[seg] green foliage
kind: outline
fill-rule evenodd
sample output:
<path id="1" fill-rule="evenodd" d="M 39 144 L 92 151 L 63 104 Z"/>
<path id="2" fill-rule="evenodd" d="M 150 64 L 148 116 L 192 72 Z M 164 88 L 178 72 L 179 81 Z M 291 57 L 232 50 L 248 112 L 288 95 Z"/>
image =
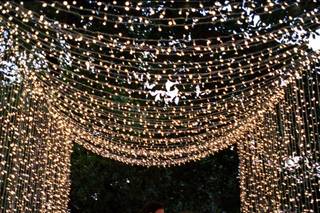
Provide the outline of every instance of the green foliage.
<path id="1" fill-rule="evenodd" d="M 139 212 L 145 203 L 152 200 L 160 201 L 164 203 L 166 207 L 166 213 L 178 213 L 187 210 L 197 213 L 228 212 L 239 212 L 240 207 L 239 194 L 239 186 L 237 177 L 238 173 L 238 159 L 235 152 L 230 150 L 223 151 L 213 156 L 200 161 L 187 164 L 179 167 L 165 168 L 146 168 L 126 165 L 106 159 L 94 154 L 88 152 L 78 145 L 75 145 L 74 152 L 72 158 L 71 178 L 72 182 L 70 207 L 73 212 L 77 212 L 90 213 L 88 212 L 132 213 Z"/>

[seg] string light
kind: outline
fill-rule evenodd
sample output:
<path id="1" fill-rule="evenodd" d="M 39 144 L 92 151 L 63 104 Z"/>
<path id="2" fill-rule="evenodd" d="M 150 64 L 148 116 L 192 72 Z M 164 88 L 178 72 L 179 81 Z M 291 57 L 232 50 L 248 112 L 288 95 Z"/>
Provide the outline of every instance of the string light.
<path id="1" fill-rule="evenodd" d="M 55 119 L 46 111 L 45 98 L 39 88 L 33 88 L 35 85 L 13 85 L 5 88 L 1 87 L 1 100 L 0 104 L 1 114 L 0 136 L 1 142 L 0 148 L 1 152 L 0 158 L 1 166 L 0 164 L 1 173 L 0 177 L 1 189 L 0 210 L 4 212 L 10 211 L 19 212 L 65 212 L 68 206 L 70 183 L 69 177 L 70 159 L 72 144 L 67 136 L 67 132 L 62 129 L 63 124 Z"/>
<path id="2" fill-rule="evenodd" d="M 319 151 L 319 134 L 320 116 L 319 111 L 320 107 L 319 102 L 319 75 L 317 72 L 318 68 L 316 68 L 301 79 L 290 85 L 286 89 L 285 99 L 279 102 L 273 111 L 265 113 L 262 121 L 253 132 L 248 133 L 247 137 L 244 143 L 238 143 L 240 162 L 240 181 L 242 208 L 242 212 L 252 212 L 267 211 L 288 212 L 292 211 L 303 212 L 317 212 L 320 206 L 319 187 Z"/>
<path id="3" fill-rule="evenodd" d="M 15 79 L 8 73 L 1 87 L 0 116 L 3 124 L 0 128 L 1 144 L 1 192 L 6 198 L 1 203 L 1 210 L 14 209 L 21 211 L 64 212 L 67 208 L 69 185 L 70 154 L 73 141 L 98 154 L 124 163 L 145 166 L 173 166 L 200 159 L 235 144 L 239 146 L 242 212 L 268 211 L 293 211 L 296 206 L 302 211 L 310 211 L 318 206 L 317 193 L 314 188 L 317 184 L 308 172 L 310 165 L 305 165 L 301 171 L 310 185 L 304 185 L 304 195 L 292 184 L 301 179 L 300 173 L 293 169 L 292 162 L 308 159 L 316 171 L 318 163 L 316 156 L 319 151 L 316 145 L 318 120 L 319 88 L 313 85 L 302 85 L 301 76 L 314 76 L 307 82 L 317 85 L 318 77 L 310 71 L 319 63 L 319 53 L 314 45 L 319 25 L 319 3 L 311 1 L 305 4 L 293 1 L 267 1 L 263 4 L 252 1 L 221 3 L 209 3 L 189 2 L 185 8 L 177 1 L 153 4 L 149 2 L 128 2 L 107 4 L 97 1 L 86 3 L 74 1 L 52 2 L 37 1 L 29 8 L 27 3 L 6 2 L 0 4 L 1 16 L 0 58 L 11 73 L 15 71 Z M 306 87 L 310 93 L 303 98 L 300 94 Z M 293 102 L 289 94 L 298 98 Z M 301 140 L 296 141 L 297 136 L 302 136 Z M 298 11 L 292 16 L 292 10 Z M 313 119 L 306 119 L 311 114 Z M 280 16 L 275 20 L 271 17 Z M 58 177 L 58 182 L 52 179 Z"/>

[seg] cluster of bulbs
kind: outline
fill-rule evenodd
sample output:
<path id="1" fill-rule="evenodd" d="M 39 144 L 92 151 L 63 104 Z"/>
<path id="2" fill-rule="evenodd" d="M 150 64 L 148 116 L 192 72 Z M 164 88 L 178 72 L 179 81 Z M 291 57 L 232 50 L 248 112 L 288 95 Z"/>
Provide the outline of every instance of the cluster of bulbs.
<path id="1" fill-rule="evenodd" d="M 261 111 L 276 102 L 282 91 L 281 83 L 289 82 L 318 60 L 306 44 L 298 46 L 274 42 L 292 31 L 291 20 L 304 20 L 297 23 L 298 27 L 305 28 L 311 31 L 318 26 L 318 15 L 313 8 L 292 18 L 288 12 L 297 3 L 288 3 L 259 5 L 234 3 L 226 12 L 222 5 L 190 7 L 170 9 L 164 5 L 157 8 L 139 3 L 135 6 L 128 3 L 121 5 L 114 2 L 107 5 L 100 2 L 91 3 L 91 10 L 76 2 L 57 2 L 52 3 L 38 2 L 38 10 L 30 10 L 26 4 L 9 2 L 2 5 L 2 21 L 6 29 L 14 36 L 18 51 L 37 57 L 43 62 L 37 68 L 37 78 L 41 81 L 50 106 L 50 113 L 64 116 L 66 125 L 74 131 L 75 140 L 97 153 L 126 163 L 150 166 L 155 165 L 173 165 L 199 159 L 235 143 L 253 125 L 248 121 L 256 118 Z M 279 21 L 271 26 L 264 24 L 260 26 L 253 25 L 250 16 L 261 17 L 268 17 L 280 10 L 287 14 Z M 226 22 L 235 24 L 235 34 L 222 27 Z M 183 32 L 180 28 L 180 22 L 188 26 L 188 19 L 192 20 L 191 27 Z M 167 31 L 154 36 L 159 27 L 171 27 Z M 207 21 L 213 16 L 220 16 L 227 20 Z M 133 26 L 135 32 L 129 32 Z M 140 35 L 135 39 L 135 33 Z"/>
<path id="2" fill-rule="evenodd" d="M 297 103 L 287 103 L 284 94 L 288 85 L 292 85 L 319 62 L 319 53 L 311 49 L 306 38 L 319 28 L 319 3 L 310 0 L 306 3 L 294 1 L 269 1 L 262 2 L 250 0 L 239 2 L 227 1 L 223 3 L 217 2 L 172 1 L 160 3 L 145 2 L 55 1 L 35 1 L 31 3 L 10 1 L 0 4 L 1 39 L 0 44 L 11 45 L 4 57 L 0 46 L 1 61 L 11 60 L 5 64 L 14 64 L 20 78 L 3 88 L 0 117 L 10 126 L 0 126 L 3 152 L 21 154 L 20 146 L 30 150 L 34 146 L 43 153 L 47 170 L 38 171 L 34 177 L 42 180 L 40 176 L 50 172 L 62 178 L 60 184 L 66 187 L 61 191 L 45 191 L 61 187 L 48 179 L 44 179 L 44 194 L 50 194 L 51 198 L 40 198 L 38 209 L 53 209 L 57 212 L 66 208 L 71 142 L 75 142 L 100 155 L 129 164 L 148 166 L 165 166 L 178 165 L 194 160 L 198 160 L 234 144 L 239 144 L 243 212 L 257 211 L 262 207 L 276 204 L 279 209 L 292 208 L 279 205 L 278 194 L 273 194 L 278 182 L 271 182 L 270 175 L 290 177 L 277 170 L 282 155 L 289 157 L 293 150 L 288 149 L 292 135 L 288 133 L 285 139 L 278 140 L 287 145 L 280 145 L 270 133 L 277 130 L 274 114 L 269 112 L 280 106 L 282 110 Z M 32 153 L 25 151 L 19 168 L 12 171 L 13 178 L 3 173 L 2 180 L 9 180 L 6 187 L 22 170 L 21 181 L 38 161 L 27 157 Z M 30 204 L 21 204 L 18 198 L 32 196 L 32 194 L 14 196 L 0 205 L 5 209 L 11 209 L 18 205 L 24 208 Z M 300 43 L 280 42 L 298 31 L 305 37 Z M 292 117 L 285 117 L 281 128 L 293 132 Z M 269 165 L 251 160 L 265 155 L 271 159 Z M 9 150 L 10 139 L 27 142 Z M 11 169 L 11 157 L 6 158 L 4 153 L 1 165 Z M 262 142 L 249 145 L 248 135 L 259 138 Z M 19 183 L 16 191 L 3 188 L 4 193 L 24 192 Z M 14 106 L 8 104 L 16 99 L 23 101 Z M 250 180 L 251 168 L 259 170 Z M 31 144 L 29 140 L 41 140 L 43 144 Z M 260 197 L 259 190 L 266 187 L 265 195 Z M 249 196 L 247 189 L 258 192 Z M 267 176 L 263 168 L 269 167 L 270 171 Z M 36 132 L 25 131 L 26 126 Z M 53 154 L 59 155 L 58 160 L 54 160 Z M 37 104 L 29 105 L 34 98 Z M 261 177 L 270 179 L 259 182 Z M 29 112 L 38 119 L 30 118 Z M 318 121 L 310 125 L 316 127 Z M 274 203 L 269 205 L 264 199 Z M 32 206 L 39 201 L 30 202 Z M 44 203 L 54 206 L 49 208 Z M 53 198 L 55 192 L 59 197 Z M 62 172 L 59 167 L 65 168 Z"/>
<path id="3" fill-rule="evenodd" d="M 238 143 L 240 164 L 240 183 L 242 207 L 242 212 L 318 212 L 320 205 L 319 187 L 320 173 L 320 162 L 319 158 L 320 148 L 319 144 L 320 140 L 320 77 L 318 67 L 305 74 L 303 78 L 288 86 L 286 90 L 285 99 L 281 101 L 273 111 L 265 113 L 264 118 L 258 125 L 256 129 L 248 134 L 244 143 Z"/>
<path id="4" fill-rule="evenodd" d="M 1 196 L 0 203 L 0 212 L 67 212 L 69 199 L 70 183 L 70 171 L 72 144 L 67 132 L 63 129 L 63 124 L 57 117 L 53 117 L 47 110 L 46 97 L 42 95 L 42 91 L 35 87 L 37 84 L 29 77 L 29 83 L 19 84 L 12 85 L 0 88 L 0 142 L 0 192 Z M 24 64 L 20 64 L 22 69 Z M 25 71 L 29 67 L 24 67 Z"/>

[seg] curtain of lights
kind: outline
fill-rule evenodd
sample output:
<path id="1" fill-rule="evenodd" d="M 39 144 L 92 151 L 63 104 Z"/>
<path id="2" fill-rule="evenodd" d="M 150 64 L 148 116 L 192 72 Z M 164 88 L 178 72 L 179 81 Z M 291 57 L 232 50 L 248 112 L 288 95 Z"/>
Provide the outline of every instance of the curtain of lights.
<path id="1" fill-rule="evenodd" d="M 1 88 L 0 117 L 1 122 L 0 129 L 0 136 L 1 140 L 0 151 L 1 172 L 0 179 L 0 191 L 1 195 L 0 204 L 0 208 L 1 212 L 65 212 L 68 203 L 70 156 L 72 147 L 61 128 L 61 124 L 48 113 L 43 94 L 23 84 Z"/>
<path id="2" fill-rule="evenodd" d="M 319 187 L 320 175 L 320 164 L 319 160 L 320 144 L 320 106 L 319 102 L 320 98 L 320 77 L 316 70 L 305 73 L 302 79 L 298 80 L 293 84 L 289 85 L 286 89 L 285 99 L 281 101 L 275 108 L 273 112 L 266 113 L 262 122 L 258 125 L 256 129 L 248 134 L 246 140 L 238 143 L 240 162 L 240 177 L 242 208 L 242 212 L 318 212 L 320 208 L 320 191 Z"/>
<path id="3" fill-rule="evenodd" d="M 319 163 L 319 72 L 318 67 L 320 46 L 319 1 L 246 0 L 240 1 L 168 1 L 164 2 L 142 1 L 113 1 L 107 2 L 79 0 L 75 1 L 10 1 L 0 4 L 0 33 L 1 133 L 1 208 L 10 211 L 30 212 L 67 211 L 70 154 L 73 141 L 102 156 L 129 164 L 145 166 L 173 166 L 200 159 L 235 144 L 239 147 L 242 211 L 246 212 L 311 211 L 319 207 Z"/>

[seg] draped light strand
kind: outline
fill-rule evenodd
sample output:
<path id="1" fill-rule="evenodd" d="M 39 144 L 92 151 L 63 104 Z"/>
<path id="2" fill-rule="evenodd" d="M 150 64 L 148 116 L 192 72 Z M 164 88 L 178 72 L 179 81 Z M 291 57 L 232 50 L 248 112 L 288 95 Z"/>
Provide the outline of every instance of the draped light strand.
<path id="1" fill-rule="evenodd" d="M 227 4 L 171 1 L 167 3 L 133 2 L 113 2 L 109 4 L 97 1 L 90 3 L 75 1 L 51 2 L 39 1 L 18 3 L 11 1 L 0 4 L 0 70 L 1 74 L 0 127 L 0 156 L 1 182 L 0 191 L 2 198 L 0 205 L 1 210 L 15 209 L 19 212 L 65 212 L 67 208 L 69 184 L 70 153 L 73 141 L 100 155 L 128 164 L 147 166 L 170 166 L 198 160 L 235 144 L 239 147 L 242 212 L 275 212 L 288 211 L 311 212 L 318 208 L 319 138 L 319 58 L 319 3 L 311 0 L 305 2 L 269 0 L 261 3 L 251 0 Z"/>
<path id="2" fill-rule="evenodd" d="M 52 119 L 45 108 L 43 96 L 27 86 L 26 81 L 23 87 L 15 85 L 5 88 L 1 88 L 1 115 L 0 136 L 1 140 L 0 151 L 1 173 L 0 178 L 0 210 L 4 212 L 65 212 L 68 205 L 68 196 L 70 185 L 69 177 L 70 163 L 70 157 L 72 145 L 65 132 L 61 131 L 61 124 Z"/>
<path id="3" fill-rule="evenodd" d="M 273 211 L 280 212 L 288 212 L 292 211 L 301 212 L 318 212 L 320 205 L 319 182 L 320 175 L 319 164 L 319 154 L 320 150 L 319 145 L 320 106 L 319 101 L 319 80 L 318 67 L 308 73 L 301 79 L 290 85 L 286 89 L 286 99 L 280 102 L 273 112 L 266 113 L 260 128 L 248 134 L 247 142 L 243 143 L 238 143 L 239 148 L 241 177 L 241 189 L 242 211 L 245 212 Z"/>

